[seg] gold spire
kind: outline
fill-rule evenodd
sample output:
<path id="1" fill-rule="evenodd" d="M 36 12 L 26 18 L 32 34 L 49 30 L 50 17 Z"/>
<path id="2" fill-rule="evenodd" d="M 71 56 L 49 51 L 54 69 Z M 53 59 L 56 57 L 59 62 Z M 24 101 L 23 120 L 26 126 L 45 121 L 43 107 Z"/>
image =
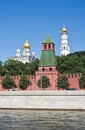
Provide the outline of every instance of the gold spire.
<path id="1" fill-rule="evenodd" d="M 26 42 L 25 42 L 23 47 L 25 48 L 23 49 L 30 49 L 30 45 L 27 39 Z"/>
<path id="2" fill-rule="evenodd" d="M 61 31 L 62 35 L 64 33 L 67 33 L 67 31 L 66 27 L 63 27 Z"/>

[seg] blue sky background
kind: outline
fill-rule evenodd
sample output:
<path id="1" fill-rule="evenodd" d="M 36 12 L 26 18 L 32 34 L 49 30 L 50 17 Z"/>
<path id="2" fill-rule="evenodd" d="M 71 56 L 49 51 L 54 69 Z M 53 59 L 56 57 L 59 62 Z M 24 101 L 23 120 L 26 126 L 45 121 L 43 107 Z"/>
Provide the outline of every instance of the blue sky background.
<path id="1" fill-rule="evenodd" d="M 37 57 L 40 58 L 41 52 L 41 44 L 44 40 L 48 34 L 49 34 L 52 40 L 55 44 L 56 45 L 55 49 L 56 55 L 60 55 L 60 44 L 61 40 L 60 38 L 61 34 L 61 30 L 64 24 L 67 27 L 69 36 L 69 42 L 71 49 L 72 53 L 76 51 L 81 51 L 85 50 L 85 0 L 0 0 L 0 60 L 4 62 L 6 58 L 11 56 L 15 56 L 16 51 L 19 47 L 21 51 L 26 38 L 30 43 L 31 47 L 31 51 L 35 52 Z"/>

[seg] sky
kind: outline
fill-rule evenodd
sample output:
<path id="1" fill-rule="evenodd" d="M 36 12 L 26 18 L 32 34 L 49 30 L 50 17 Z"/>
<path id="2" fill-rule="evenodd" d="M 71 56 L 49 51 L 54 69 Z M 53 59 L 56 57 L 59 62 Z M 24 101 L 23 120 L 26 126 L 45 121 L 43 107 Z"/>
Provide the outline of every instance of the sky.
<path id="1" fill-rule="evenodd" d="M 61 30 L 64 25 L 67 28 L 69 37 L 69 44 L 71 49 L 71 53 L 78 51 L 85 51 L 85 0 L 0 0 L 0 61 L 4 62 L 6 58 L 13 56 L 15 56 L 16 50 L 17 49 L 23 50 L 23 45 L 26 39 L 27 40 L 28 40 L 30 44 L 31 48 L 31 52 L 35 52 L 37 58 L 40 58 L 41 54 L 42 46 L 41 46 L 47 35 L 49 34 L 52 40 L 55 44 L 55 53 L 56 55 L 60 55 L 61 35 Z"/>

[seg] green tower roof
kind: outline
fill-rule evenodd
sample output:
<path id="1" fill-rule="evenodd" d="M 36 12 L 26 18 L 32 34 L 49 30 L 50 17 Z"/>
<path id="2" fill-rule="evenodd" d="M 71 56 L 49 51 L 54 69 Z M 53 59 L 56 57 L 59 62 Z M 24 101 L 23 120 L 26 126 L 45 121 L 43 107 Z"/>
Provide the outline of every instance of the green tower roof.
<path id="1" fill-rule="evenodd" d="M 49 35 L 48 35 L 44 41 L 43 43 L 52 43 L 52 41 Z"/>
<path id="2" fill-rule="evenodd" d="M 44 66 L 42 67 L 47 66 L 56 66 L 55 58 L 55 54 L 53 50 L 48 51 L 50 50 L 44 50 L 46 51 L 42 51 L 41 58 L 39 65 L 40 66 Z"/>

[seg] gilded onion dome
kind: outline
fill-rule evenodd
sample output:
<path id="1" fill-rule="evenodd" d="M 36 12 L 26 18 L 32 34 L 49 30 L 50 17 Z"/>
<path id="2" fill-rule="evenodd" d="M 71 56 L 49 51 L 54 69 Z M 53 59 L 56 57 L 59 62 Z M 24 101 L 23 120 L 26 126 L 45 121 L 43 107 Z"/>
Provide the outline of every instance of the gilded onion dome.
<path id="1" fill-rule="evenodd" d="M 27 39 L 26 42 L 25 42 L 23 47 L 25 48 L 23 49 L 30 49 L 30 45 Z"/>
<path id="2" fill-rule="evenodd" d="M 67 30 L 64 26 L 61 31 L 61 33 L 67 33 Z"/>

